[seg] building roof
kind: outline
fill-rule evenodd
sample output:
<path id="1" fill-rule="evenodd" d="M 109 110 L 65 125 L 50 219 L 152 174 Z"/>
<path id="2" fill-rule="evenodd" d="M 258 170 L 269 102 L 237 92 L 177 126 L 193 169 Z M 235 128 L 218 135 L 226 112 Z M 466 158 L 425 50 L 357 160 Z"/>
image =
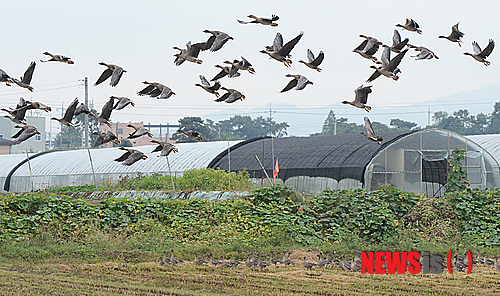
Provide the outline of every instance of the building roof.
<path id="1" fill-rule="evenodd" d="M 13 145 L 16 143 L 13 141 L 1 138 L 0 139 L 0 145 Z"/>
<path id="2" fill-rule="evenodd" d="M 473 141 L 478 144 L 491 154 L 496 160 L 496 161 L 500 163 L 500 134 L 487 134 L 485 135 L 476 135 L 464 136 L 467 138 Z"/>
<path id="3" fill-rule="evenodd" d="M 279 167 L 279 178 L 283 180 L 296 176 L 327 177 L 338 181 L 348 178 L 363 181 L 365 167 L 378 152 L 394 141 L 412 132 L 390 132 L 380 133 L 384 140 L 381 146 L 369 141 L 362 134 L 327 135 L 308 137 L 266 138 L 256 138 L 242 142 L 230 148 L 231 170 L 238 171 L 247 170 L 251 177 L 261 178 L 262 170 L 256 159 L 255 154 L 261 161 L 271 179 L 274 167 L 273 158 L 278 159 Z M 229 169 L 228 154 L 226 149 L 207 166 L 211 168 Z"/>

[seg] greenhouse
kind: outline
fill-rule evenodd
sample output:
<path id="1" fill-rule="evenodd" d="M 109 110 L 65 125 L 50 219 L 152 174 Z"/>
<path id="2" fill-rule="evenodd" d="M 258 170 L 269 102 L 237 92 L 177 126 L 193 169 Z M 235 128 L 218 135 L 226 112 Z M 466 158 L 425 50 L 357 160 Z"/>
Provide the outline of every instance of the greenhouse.
<path id="1" fill-rule="evenodd" d="M 229 157 L 231 170 L 246 170 L 255 181 L 268 186 L 272 181 L 277 159 L 279 170 L 277 183 L 283 183 L 288 186 L 293 186 L 301 193 L 317 193 L 327 188 L 336 189 L 363 188 L 369 190 L 374 190 L 383 185 L 391 185 L 406 191 L 424 194 L 428 196 L 442 196 L 445 190 L 447 162 L 455 148 L 466 150 L 463 166 L 472 188 L 488 188 L 500 186 L 500 179 L 498 162 L 489 152 L 471 140 L 452 132 L 436 129 L 430 129 L 411 132 L 392 132 L 380 133 L 384 140 L 381 145 L 368 141 L 363 135 L 355 134 L 328 136 L 253 139 L 239 143 L 230 148 L 230 156 L 225 150 L 208 165 L 212 168 L 229 169 Z M 256 158 L 260 159 L 265 169 L 265 174 Z"/>
<path id="2" fill-rule="evenodd" d="M 403 190 L 433 196 L 444 195 L 448 162 L 455 148 L 466 150 L 463 165 L 472 188 L 482 189 L 500 186 L 500 178 L 497 152 L 490 153 L 487 147 L 493 150 L 498 140 L 492 136 L 487 141 L 473 136 L 469 138 L 437 128 L 410 132 L 406 131 L 380 133 L 384 140 L 381 145 L 368 141 L 363 135 L 357 134 L 278 138 L 264 137 L 242 141 L 182 143 L 176 145 L 180 152 L 171 154 L 168 158 L 158 157 L 159 153 L 151 153 L 155 145 L 135 147 L 149 157 L 129 167 L 113 161 L 124 152 L 116 148 L 64 151 L 47 151 L 32 155 L 28 158 L 26 154 L 0 155 L 1 166 L 0 171 L 1 192 L 21 192 L 39 190 L 50 187 L 115 182 L 122 176 L 134 177 L 140 174 L 159 174 L 180 176 L 186 170 L 196 168 L 209 168 L 236 171 L 247 171 L 256 186 L 268 186 L 275 182 L 295 187 L 299 193 L 316 194 L 327 188 L 334 189 L 363 188 L 367 190 L 374 190 L 381 186 L 392 185 Z M 275 181 L 273 175 L 277 163 L 280 168 Z"/>
<path id="3" fill-rule="evenodd" d="M 140 174 L 170 174 L 178 176 L 184 171 L 189 169 L 206 167 L 213 158 L 230 145 L 238 144 L 238 140 L 233 142 L 216 142 L 182 143 L 176 144 L 179 152 L 170 154 L 167 161 L 165 157 L 158 157 L 159 153 L 151 153 L 156 146 L 152 145 L 133 147 L 149 156 L 146 160 L 141 160 L 131 166 L 126 166 L 113 160 L 119 157 L 125 152 L 117 148 L 85 149 L 66 151 L 47 151 L 30 156 L 29 162 L 26 154 L 0 155 L 0 161 L 3 165 L 0 169 L 0 192 L 25 192 L 59 186 L 72 186 L 97 183 L 99 185 L 117 181 L 122 176 L 134 177 Z"/>

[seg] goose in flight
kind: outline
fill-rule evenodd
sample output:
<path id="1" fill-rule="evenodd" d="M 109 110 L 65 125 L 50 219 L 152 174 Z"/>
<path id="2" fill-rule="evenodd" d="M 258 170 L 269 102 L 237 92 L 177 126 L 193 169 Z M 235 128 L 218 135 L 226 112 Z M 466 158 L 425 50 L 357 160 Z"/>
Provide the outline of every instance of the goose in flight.
<path id="1" fill-rule="evenodd" d="M 234 89 L 228 89 L 224 87 L 221 87 L 222 90 L 226 90 L 226 93 L 214 101 L 218 102 L 233 103 L 238 100 L 243 100 L 245 99 L 245 95 Z"/>
<path id="2" fill-rule="evenodd" d="M 33 136 L 37 134 L 41 136 L 41 134 L 37 129 L 36 127 L 29 125 L 16 125 L 15 128 L 20 128 L 20 130 L 15 134 L 11 137 L 16 139 L 15 144 L 19 144 L 24 141 L 25 141 Z"/>
<path id="3" fill-rule="evenodd" d="M 354 90 L 355 94 L 355 98 L 352 102 L 346 101 L 342 101 L 343 104 L 349 104 L 353 106 L 358 108 L 363 109 L 367 112 L 368 112 L 372 109 L 371 107 L 366 105 L 368 97 L 368 94 L 372 92 L 371 86 L 365 86 L 365 87 L 362 85 L 360 86 Z"/>
<path id="4" fill-rule="evenodd" d="M 13 110 L 6 109 L 4 108 L 0 109 L 1 110 L 9 113 L 11 115 L 4 115 L 4 117 L 9 119 L 13 122 L 17 124 L 25 124 L 25 116 L 27 109 L 28 111 L 28 106 L 26 106 Z"/>
<path id="5" fill-rule="evenodd" d="M 145 135 L 149 136 L 150 138 L 153 137 L 153 133 L 152 135 L 146 128 L 142 127 L 137 127 L 131 124 L 129 124 L 126 126 L 134 129 L 134 131 L 126 138 L 129 139 L 133 139 L 141 137 Z"/>
<path id="6" fill-rule="evenodd" d="M 92 147 L 97 147 L 101 145 L 105 144 L 109 142 L 112 142 L 118 145 L 121 142 L 117 139 L 119 138 L 111 131 L 109 130 L 104 133 L 98 132 L 93 132 L 94 135 L 98 135 L 98 137 L 94 142 L 92 145 Z"/>
<path id="7" fill-rule="evenodd" d="M 150 141 L 153 143 L 159 144 L 158 145 L 151 153 L 162 151 L 161 152 L 159 156 L 159 157 L 163 156 L 167 157 L 171 152 L 176 153 L 178 152 L 178 150 L 174 145 L 164 141 L 152 140 Z"/>
<path id="8" fill-rule="evenodd" d="M 89 116 L 91 118 L 95 116 L 96 115 L 92 114 L 90 110 L 85 104 L 81 103 L 80 104 L 75 110 L 74 115 L 75 116 L 77 116 L 81 114 L 85 114 Z"/>
<path id="9" fill-rule="evenodd" d="M 273 42 L 272 51 L 268 47 L 266 50 L 262 50 L 259 52 L 269 55 L 269 57 L 283 63 L 286 67 L 290 67 L 293 61 L 289 57 L 291 51 L 294 47 L 300 40 L 304 33 L 302 32 L 297 36 L 288 42 L 284 45 L 282 45 L 283 41 L 281 34 L 278 32 Z"/>
<path id="10" fill-rule="evenodd" d="M 188 131 L 183 130 L 179 129 L 178 128 L 177 132 L 182 133 L 187 136 L 194 139 L 201 141 L 203 140 L 203 139 L 198 132 L 190 130 Z"/>
<path id="11" fill-rule="evenodd" d="M 418 34 L 422 34 L 422 31 L 418 28 L 420 28 L 417 22 L 410 18 L 406 18 L 406 20 L 405 25 L 397 24 L 395 25 L 398 27 L 400 27 L 409 31 L 417 32 Z"/>
<path id="12" fill-rule="evenodd" d="M 293 88 L 298 91 L 303 89 L 309 84 L 313 85 L 313 82 L 309 81 L 305 76 L 298 74 L 295 75 L 291 74 L 287 74 L 286 77 L 289 77 L 294 78 L 279 92 L 282 93 L 290 90 Z"/>
<path id="13" fill-rule="evenodd" d="M 383 138 L 379 136 L 375 135 L 375 133 L 373 129 L 372 124 L 369 119 L 369 118 L 365 116 L 364 118 L 365 126 L 367 133 L 361 132 L 359 133 L 362 134 L 367 138 L 367 139 L 380 145 L 380 142 L 383 141 Z"/>
<path id="14" fill-rule="evenodd" d="M 489 42 L 487 46 L 482 51 L 478 43 L 475 40 L 472 44 L 474 53 L 473 54 L 471 53 L 465 52 L 464 55 L 468 55 L 472 57 L 477 61 L 482 63 L 486 66 L 490 66 L 490 62 L 486 60 L 486 59 L 491 53 L 494 48 L 494 43 L 493 39 L 489 39 Z"/>
<path id="15" fill-rule="evenodd" d="M 316 58 L 313 53 L 310 49 L 307 49 L 307 54 L 308 62 L 302 61 L 304 60 L 299 60 L 300 63 L 302 63 L 308 67 L 317 71 L 320 72 L 323 70 L 319 68 L 319 66 L 322 62 L 324 58 L 324 54 L 321 50 Z"/>
<path id="16" fill-rule="evenodd" d="M 415 56 L 410 56 L 415 58 L 415 60 L 429 60 L 433 58 L 438 59 L 440 58 L 432 51 L 425 47 L 421 46 L 416 46 L 409 44 L 409 47 L 419 52 L 420 53 Z"/>
<path id="17" fill-rule="evenodd" d="M 130 99 L 126 97 L 120 97 L 112 96 L 109 98 L 115 99 L 117 100 L 116 104 L 113 107 L 114 110 L 121 110 L 125 108 L 126 106 L 130 105 L 134 107 L 135 107 L 135 103 Z"/>
<path id="18" fill-rule="evenodd" d="M 115 161 L 120 162 L 124 165 L 129 166 L 142 159 L 144 160 L 148 157 L 143 153 L 139 151 L 134 149 L 130 149 L 123 147 L 119 147 L 120 150 L 122 150 L 126 151 L 123 155 L 118 158 L 115 159 Z"/>
<path id="19" fill-rule="evenodd" d="M 206 30 L 202 31 L 205 33 L 209 33 L 216 37 L 213 43 L 210 48 L 210 51 L 214 52 L 219 50 L 228 40 L 234 40 L 234 38 L 225 33 L 221 31 L 211 30 Z"/>
<path id="20" fill-rule="evenodd" d="M 403 48 L 408 44 L 409 40 L 410 39 L 406 38 L 402 41 L 401 42 L 401 37 L 399 33 L 395 28 L 394 31 L 392 41 L 392 46 L 390 47 L 391 51 L 395 52 L 396 53 L 400 53 Z"/>
<path id="21" fill-rule="evenodd" d="M 0 82 L 4 82 L 7 86 L 11 86 L 11 83 L 13 83 L 13 81 L 12 79 L 4 70 L 0 69 Z"/>
<path id="22" fill-rule="evenodd" d="M 238 70 L 240 69 L 232 67 L 227 66 L 215 65 L 216 68 L 220 68 L 221 70 L 218 74 L 211 79 L 211 81 L 215 81 L 226 76 L 230 77 L 228 78 L 233 78 L 238 77 L 241 75 Z M 230 71 L 233 70 L 232 72 Z"/>
<path id="23" fill-rule="evenodd" d="M 43 103 L 39 102 L 32 101 L 34 102 L 28 101 L 26 100 L 25 102 L 28 107 L 28 110 L 38 109 L 41 110 L 48 112 L 50 112 L 52 111 L 51 107 L 50 107 Z"/>
<path id="24" fill-rule="evenodd" d="M 216 38 L 216 37 L 212 35 L 212 36 L 209 37 L 207 41 L 203 42 L 196 43 L 191 45 L 191 44 L 190 40 L 186 45 L 186 49 L 182 49 L 178 47 L 173 47 L 173 49 L 176 49 L 180 51 L 179 55 L 178 55 L 174 61 L 175 66 L 179 66 L 186 60 L 181 56 L 186 55 L 192 57 L 192 58 L 191 62 L 195 62 L 199 55 L 200 51 L 205 51 L 211 48 Z M 189 48 L 188 46 L 189 43 Z"/>
<path id="25" fill-rule="evenodd" d="M 359 54 L 364 58 L 369 59 L 376 63 L 378 62 L 377 58 L 373 56 L 378 50 L 380 45 L 382 45 L 382 42 L 378 41 L 379 40 L 373 37 L 362 35 L 358 35 L 361 37 L 366 39 L 357 47 L 352 51 Z"/>
<path id="26" fill-rule="evenodd" d="M 210 84 L 203 75 L 199 75 L 199 76 L 201 83 L 202 84 L 195 84 L 195 86 L 199 86 L 200 87 L 206 91 L 210 93 L 215 95 L 218 99 L 219 95 L 217 91 L 221 86 L 220 82 L 216 81 L 215 82 L 213 86 L 211 85 Z"/>
<path id="27" fill-rule="evenodd" d="M 55 61 L 70 64 L 74 64 L 74 63 L 71 59 L 71 58 L 61 55 L 54 55 L 48 52 L 44 52 L 43 54 L 52 57 L 48 60 L 39 60 L 42 62 L 46 62 Z"/>
<path id="28" fill-rule="evenodd" d="M 175 95 L 175 93 L 168 87 L 160 83 L 156 82 L 150 82 L 144 81 L 143 84 L 147 84 L 148 86 L 141 90 L 142 91 L 137 92 L 137 95 L 142 96 L 147 95 L 151 97 L 156 97 L 159 99 L 167 99 L 173 95 Z"/>
<path id="29" fill-rule="evenodd" d="M 22 97 L 20 97 L 20 99 L 18 103 L 15 108 L 16 109 L 11 109 L 9 106 L 9 109 L 1 108 L 0 110 L 4 111 L 10 114 L 10 116 L 3 116 L 7 118 L 8 118 L 15 123 L 20 124 L 25 124 L 25 120 L 24 118 L 29 105 L 27 101 Z"/>
<path id="30" fill-rule="evenodd" d="M 175 54 L 173 55 L 177 58 L 173 62 L 178 66 L 183 63 L 181 62 L 188 61 L 193 63 L 202 64 L 202 60 L 198 59 L 197 58 L 200 50 L 195 47 L 192 46 L 190 40 L 186 45 L 186 49 L 181 49 L 177 47 L 172 47 L 175 49 L 180 50 L 180 53 Z"/>
<path id="31" fill-rule="evenodd" d="M 107 69 L 103 71 L 103 72 L 96 82 L 95 82 L 94 86 L 96 86 L 108 79 L 110 77 L 111 77 L 110 82 L 110 86 L 115 87 L 119 82 L 122 76 L 126 71 L 127 70 L 125 70 L 119 66 L 111 64 L 107 64 L 103 62 L 100 62 L 99 65 L 102 65 L 107 67 Z"/>
<path id="32" fill-rule="evenodd" d="M 23 88 L 27 88 L 29 91 L 33 92 L 33 87 L 31 86 L 30 85 L 35 67 L 36 65 L 35 61 L 31 62 L 29 66 L 22 77 L 21 76 L 19 81 L 17 78 L 11 78 L 14 83 Z"/>
<path id="33" fill-rule="evenodd" d="M 381 75 L 383 75 L 396 81 L 400 78 L 396 74 L 402 71 L 397 68 L 408 49 L 406 49 L 397 55 L 392 59 L 390 59 L 390 48 L 386 45 L 384 45 L 385 48 L 382 54 L 381 60 L 382 64 L 379 68 L 373 65 L 369 68 L 375 69 L 374 73 L 370 76 L 366 82 L 372 82 Z"/>
<path id="34" fill-rule="evenodd" d="M 109 127 L 111 128 L 111 123 L 109 122 L 111 113 L 113 109 L 114 103 L 114 98 L 112 97 L 110 97 L 106 103 L 102 108 L 101 113 L 100 112 L 99 116 L 93 115 L 100 123 L 105 124 Z"/>
<path id="35" fill-rule="evenodd" d="M 269 25 L 273 27 L 279 26 L 278 25 L 278 24 L 273 22 L 279 20 L 279 17 L 276 15 L 272 15 L 272 17 L 270 18 L 265 18 L 257 17 L 253 15 L 249 15 L 246 17 L 251 18 L 255 20 L 250 21 L 246 21 L 236 20 L 241 24 L 248 24 L 255 23 L 265 25 Z"/>
<path id="36" fill-rule="evenodd" d="M 232 66 L 229 73 L 228 73 L 230 77 L 234 77 L 234 74 L 239 70 L 245 70 L 249 72 L 250 74 L 254 74 L 255 72 L 254 68 L 253 68 L 251 63 L 242 56 L 241 55 L 242 60 L 240 61 L 235 59 L 233 62 L 227 61 L 222 62 L 228 64 L 232 65 Z"/>
<path id="37" fill-rule="evenodd" d="M 75 110 L 76 110 L 78 103 L 78 98 L 75 98 L 73 102 L 69 105 L 65 112 L 64 117 L 60 119 L 55 117 L 53 117 L 50 119 L 59 121 L 62 124 L 68 126 L 70 131 L 71 131 L 71 127 L 75 127 L 74 126 L 71 122 L 73 118 Z"/>
<path id="38" fill-rule="evenodd" d="M 452 31 L 449 36 L 445 36 L 441 35 L 437 37 L 447 39 L 452 42 L 455 42 L 461 47 L 462 40 L 461 39 L 465 34 L 460 31 L 459 30 L 458 28 L 459 22 L 453 26 L 452 27 Z"/>

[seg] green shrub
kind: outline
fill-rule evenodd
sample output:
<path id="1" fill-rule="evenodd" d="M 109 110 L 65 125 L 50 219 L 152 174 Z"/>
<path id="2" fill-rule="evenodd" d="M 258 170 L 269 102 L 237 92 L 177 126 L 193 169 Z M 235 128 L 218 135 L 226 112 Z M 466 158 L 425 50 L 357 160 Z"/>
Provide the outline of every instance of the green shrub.
<path id="1" fill-rule="evenodd" d="M 446 197 L 458 217 L 459 225 L 459 229 L 464 236 L 472 241 L 472 244 L 488 246 L 500 246 L 500 188 L 496 188 L 483 191 L 464 190 L 457 192 L 448 192 Z"/>

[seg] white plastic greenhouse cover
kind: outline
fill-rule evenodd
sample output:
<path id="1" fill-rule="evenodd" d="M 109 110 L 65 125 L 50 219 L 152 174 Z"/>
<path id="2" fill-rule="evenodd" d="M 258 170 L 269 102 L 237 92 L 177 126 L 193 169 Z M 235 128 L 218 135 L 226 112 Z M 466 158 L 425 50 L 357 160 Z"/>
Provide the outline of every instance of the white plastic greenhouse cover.
<path id="1" fill-rule="evenodd" d="M 146 160 L 140 160 L 129 167 L 113 160 L 122 155 L 125 151 L 116 148 L 90 149 L 95 176 L 92 171 L 88 150 L 84 149 L 68 151 L 57 151 L 40 155 L 23 164 L 15 170 L 11 178 L 9 191 L 20 192 L 33 190 L 56 186 L 91 184 L 93 175 L 98 182 L 107 179 L 115 179 L 121 175 L 151 174 L 155 173 L 166 174 L 170 171 L 165 157 L 159 157 L 159 152 L 151 153 L 157 145 L 133 147 L 149 156 Z M 241 142 L 237 141 L 223 142 L 180 143 L 175 145 L 178 149 L 179 153 L 170 153 L 169 158 L 171 172 L 177 176 L 186 170 L 197 168 L 205 168 L 213 159 L 227 148 Z M 27 159 L 26 155 L 20 154 L 13 155 L 0 155 L 0 180 L 1 184 L 0 192 L 2 192 L 8 175 L 16 165 Z"/>
<path id="2" fill-rule="evenodd" d="M 143 152 L 149 157 L 145 160 L 141 160 L 130 166 L 126 166 L 121 163 L 114 161 L 114 159 L 120 157 L 125 151 L 115 148 L 93 149 L 90 150 L 95 173 L 134 173 L 139 172 L 143 173 L 164 172 L 168 172 L 167 162 L 165 157 L 158 157 L 160 152 L 150 153 L 157 145 L 146 145 L 132 148 Z M 40 175 L 61 175 L 92 174 L 92 170 L 89 159 L 88 150 L 84 149 L 79 150 L 65 151 L 61 151 L 50 153 L 34 158 L 30 161 L 31 167 L 31 174 L 35 176 Z M 172 171 L 181 172 L 194 168 L 203 168 L 207 166 L 213 158 L 229 147 L 227 142 L 219 142 L 180 143 L 175 145 L 179 151 L 178 153 L 171 153 L 169 156 L 170 165 Z M 27 162 L 17 169 L 13 176 L 29 176 L 30 172 Z M 240 141 L 231 141 L 229 143 L 230 147 Z M 0 161 L 3 164 L 5 155 Z M 3 178 L 8 172 L 1 175 Z M 20 160 L 25 159 L 24 155 Z"/>
<path id="3" fill-rule="evenodd" d="M 496 161 L 500 163 L 500 134 L 487 134 L 485 135 L 478 135 L 464 136 L 467 138 L 473 141 L 479 145 L 491 154 L 496 160 Z"/>

